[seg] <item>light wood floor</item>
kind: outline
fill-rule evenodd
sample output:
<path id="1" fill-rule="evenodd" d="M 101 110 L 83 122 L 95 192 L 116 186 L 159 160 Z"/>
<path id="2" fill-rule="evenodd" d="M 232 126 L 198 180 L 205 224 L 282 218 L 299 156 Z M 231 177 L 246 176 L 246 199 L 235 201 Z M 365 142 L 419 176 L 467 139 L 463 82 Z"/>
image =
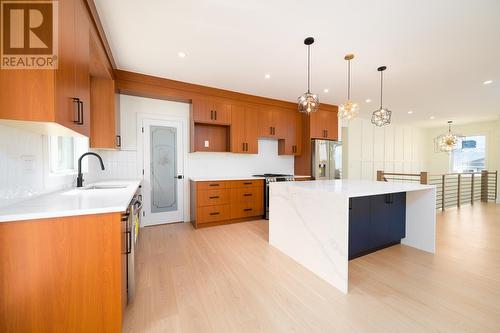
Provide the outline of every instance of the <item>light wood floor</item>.
<path id="1" fill-rule="evenodd" d="M 194 230 L 189 223 L 143 228 L 138 251 L 137 284 L 136 300 L 129 305 L 125 314 L 124 331 L 131 332 L 500 332 L 500 205 L 482 204 L 438 213 L 437 240 L 437 253 L 432 255 L 404 246 L 399 245 L 350 261 L 350 289 L 348 295 L 344 295 L 272 247 L 267 243 L 268 225 L 266 221 L 257 221 L 198 230 Z"/>

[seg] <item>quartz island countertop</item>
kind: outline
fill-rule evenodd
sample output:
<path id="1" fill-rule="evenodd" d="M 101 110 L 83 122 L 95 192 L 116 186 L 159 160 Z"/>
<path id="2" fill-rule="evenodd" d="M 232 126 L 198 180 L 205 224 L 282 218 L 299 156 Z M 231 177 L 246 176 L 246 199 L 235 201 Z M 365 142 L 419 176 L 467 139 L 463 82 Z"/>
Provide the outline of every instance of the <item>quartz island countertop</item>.
<path id="1" fill-rule="evenodd" d="M 133 196 L 137 190 L 140 184 L 140 180 L 115 180 L 113 181 L 102 181 L 86 185 L 85 187 L 59 191 L 42 195 L 8 206 L 0 208 L 0 222 L 10 222 L 48 218 L 83 215 L 98 214 L 117 212 L 125 212 Z M 95 185 L 125 186 L 122 188 L 86 189 Z"/>
<path id="2" fill-rule="evenodd" d="M 376 236 L 390 234 L 392 226 L 388 226 L 387 221 L 391 221 L 394 210 L 402 209 L 402 214 L 398 215 L 397 224 L 403 226 L 403 234 L 399 234 L 398 243 L 431 253 L 435 252 L 436 196 L 435 186 L 410 183 L 400 183 L 354 180 L 320 180 L 318 181 L 276 182 L 270 184 L 269 243 L 344 293 L 348 293 L 348 264 L 351 244 L 369 242 Z M 393 197 L 405 197 L 398 206 L 394 206 Z M 368 230 L 366 237 L 358 237 L 361 225 L 361 231 Z M 359 224 L 360 215 L 364 221 L 368 220 L 368 227 L 363 229 L 366 224 Z"/>

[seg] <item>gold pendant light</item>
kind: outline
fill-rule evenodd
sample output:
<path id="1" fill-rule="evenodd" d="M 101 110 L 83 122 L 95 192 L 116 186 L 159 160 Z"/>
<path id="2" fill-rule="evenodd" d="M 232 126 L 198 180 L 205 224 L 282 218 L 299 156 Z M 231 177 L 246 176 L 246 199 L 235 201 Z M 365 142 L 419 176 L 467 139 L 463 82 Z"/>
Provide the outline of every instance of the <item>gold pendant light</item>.
<path id="1" fill-rule="evenodd" d="M 434 139 L 435 147 L 435 152 L 443 152 L 448 153 L 459 150 L 458 143 L 465 137 L 458 134 L 453 133 L 451 128 L 452 124 L 452 121 L 448 121 L 448 132 L 440 135 Z"/>
<path id="2" fill-rule="evenodd" d="M 351 61 L 354 57 L 354 54 L 347 54 L 344 58 L 348 63 L 348 73 L 347 96 L 347 101 L 339 106 L 339 110 L 338 115 L 339 119 L 349 121 L 357 118 L 359 111 L 359 107 L 357 103 L 351 101 L 350 96 L 351 69 Z"/>

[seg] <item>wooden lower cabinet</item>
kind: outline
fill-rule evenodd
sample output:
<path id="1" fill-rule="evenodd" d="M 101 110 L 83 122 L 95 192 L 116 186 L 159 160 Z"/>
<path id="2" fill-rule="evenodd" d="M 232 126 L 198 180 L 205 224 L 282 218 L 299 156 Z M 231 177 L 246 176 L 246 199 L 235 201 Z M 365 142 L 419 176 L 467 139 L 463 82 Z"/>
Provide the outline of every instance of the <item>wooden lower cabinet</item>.
<path id="1" fill-rule="evenodd" d="M 121 332 L 122 327 L 123 285 L 123 237 L 120 213 L 78 216 L 0 223 L 0 332 Z"/>
<path id="2" fill-rule="evenodd" d="M 197 228 L 230 223 L 251 219 L 256 219 L 261 218 L 264 213 L 264 180 L 250 179 L 249 180 L 225 181 L 191 181 L 191 213 L 193 225 Z"/>

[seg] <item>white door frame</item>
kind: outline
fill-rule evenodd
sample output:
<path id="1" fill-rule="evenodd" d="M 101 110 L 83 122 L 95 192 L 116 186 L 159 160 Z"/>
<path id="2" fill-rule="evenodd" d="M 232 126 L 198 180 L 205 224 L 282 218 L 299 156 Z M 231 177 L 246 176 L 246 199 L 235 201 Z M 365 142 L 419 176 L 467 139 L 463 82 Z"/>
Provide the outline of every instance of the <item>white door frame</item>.
<path id="1" fill-rule="evenodd" d="M 189 176 L 189 165 L 188 161 L 189 145 L 189 115 L 187 112 L 184 116 L 150 113 L 152 114 L 144 113 L 137 113 L 137 175 L 143 180 L 144 160 L 144 133 L 142 132 L 143 120 L 176 121 L 182 124 L 183 153 L 182 151 L 184 170 L 183 169 L 184 181 L 183 179 L 184 186 L 184 199 L 183 197 L 184 222 L 190 222 L 190 213 Z"/>

